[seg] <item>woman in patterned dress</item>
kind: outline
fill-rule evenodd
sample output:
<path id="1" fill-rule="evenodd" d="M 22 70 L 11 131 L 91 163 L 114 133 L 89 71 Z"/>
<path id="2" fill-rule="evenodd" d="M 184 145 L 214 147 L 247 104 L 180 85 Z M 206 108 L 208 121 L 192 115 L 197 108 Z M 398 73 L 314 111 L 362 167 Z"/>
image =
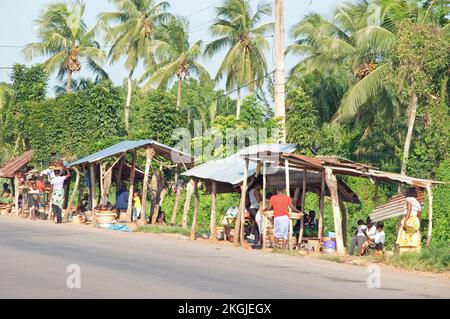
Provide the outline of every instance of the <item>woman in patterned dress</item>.
<path id="1" fill-rule="evenodd" d="M 401 226 L 399 232 L 397 243 L 399 246 L 399 253 L 410 252 L 420 252 L 421 248 L 420 218 L 421 210 L 421 205 L 417 199 L 417 192 L 416 188 L 411 188 L 407 190 L 405 202 L 406 206 L 403 215 L 404 216 L 401 221 Z"/>

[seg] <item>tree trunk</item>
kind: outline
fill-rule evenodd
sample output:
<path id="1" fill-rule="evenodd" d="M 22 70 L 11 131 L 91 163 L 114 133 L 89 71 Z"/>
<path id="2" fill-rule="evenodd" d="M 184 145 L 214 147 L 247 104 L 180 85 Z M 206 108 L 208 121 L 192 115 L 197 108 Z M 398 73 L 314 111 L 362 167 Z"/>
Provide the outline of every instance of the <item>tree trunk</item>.
<path id="1" fill-rule="evenodd" d="M 336 236 L 336 241 L 337 251 L 338 255 L 345 255 L 345 250 L 343 242 L 342 225 L 339 203 L 338 186 L 336 177 L 333 172 L 331 168 L 326 168 L 325 172 L 326 182 L 329 189 L 331 195 L 333 212 L 335 232 Z"/>
<path id="2" fill-rule="evenodd" d="M 195 240 L 196 238 L 196 230 L 198 214 L 199 199 L 198 196 L 198 180 L 196 179 L 194 179 L 194 186 L 193 184 L 194 192 L 194 208 L 193 221 L 191 229 L 191 237 L 190 235 L 191 240 Z"/>
<path id="3" fill-rule="evenodd" d="M 348 247 L 346 246 L 347 240 L 347 213 L 346 208 L 344 203 L 340 198 L 339 200 L 339 204 L 342 216 L 342 227 L 343 241 L 344 247 Z"/>
<path id="4" fill-rule="evenodd" d="M 404 146 L 403 156 L 401 168 L 401 173 L 402 175 L 406 174 L 406 170 L 408 161 L 412 137 L 416 115 L 418 98 L 416 94 L 413 94 L 410 100 L 409 106 L 408 109 L 408 129 Z"/>
<path id="5" fill-rule="evenodd" d="M 210 224 L 210 228 L 211 238 L 214 243 L 217 239 L 216 234 L 216 190 L 217 186 L 216 181 L 212 181 L 211 201 L 211 209 Z"/>
<path id="6" fill-rule="evenodd" d="M 172 214 L 170 222 L 171 226 L 176 225 L 177 217 L 177 213 L 179 205 L 179 201 L 182 190 L 182 186 L 180 185 L 176 185 L 176 193 L 174 205 Z"/>
<path id="7" fill-rule="evenodd" d="M 191 180 L 188 184 L 187 186 L 185 203 L 184 206 L 182 220 L 182 228 L 187 228 L 187 219 L 190 208 L 190 203 L 193 192 L 193 181 Z"/>
<path id="8" fill-rule="evenodd" d="M 433 197 L 431 185 L 427 185 L 426 190 L 427 190 L 428 198 L 428 207 L 429 211 L 428 216 L 428 225 L 427 236 L 426 247 L 430 247 L 432 235 L 432 231 L 433 209 Z"/>
<path id="9" fill-rule="evenodd" d="M 72 74 L 72 71 L 69 71 L 68 73 L 66 86 L 66 90 L 67 94 L 70 94 L 71 92 Z"/>
<path id="10" fill-rule="evenodd" d="M 325 175 L 326 174 L 322 173 L 321 182 L 321 189 L 319 207 L 319 211 L 318 230 L 318 236 L 321 243 L 322 241 L 324 230 L 323 215 L 324 211 L 325 191 Z"/>
<path id="11" fill-rule="evenodd" d="M 176 106 L 177 110 L 179 110 L 181 106 L 182 96 L 182 77 L 180 76 L 178 76 L 178 81 L 177 98 L 177 102 Z"/>
<path id="12" fill-rule="evenodd" d="M 73 168 L 76 173 L 76 176 L 74 188 L 70 197 L 68 204 L 68 208 L 70 211 L 70 208 L 73 204 L 75 197 L 75 196 L 77 192 L 79 187 L 80 177 L 80 173 L 77 167 L 75 165 Z"/>
<path id="13" fill-rule="evenodd" d="M 129 114 L 131 102 L 132 94 L 132 77 L 134 70 L 131 70 L 129 73 L 127 80 L 128 84 L 128 88 L 127 97 L 126 103 L 124 111 L 124 118 L 126 130 L 128 131 L 129 127 Z"/>
<path id="14" fill-rule="evenodd" d="M 96 183 L 95 168 L 95 164 L 93 163 L 91 164 L 90 165 L 90 170 L 89 168 L 90 173 L 91 185 L 91 196 L 92 210 L 94 210 L 97 205 L 96 190 Z"/>
<path id="15" fill-rule="evenodd" d="M 151 163 L 152 160 L 155 155 L 155 151 L 154 150 L 150 148 L 146 148 L 145 151 L 146 159 L 146 163 L 144 175 L 144 179 L 143 184 L 141 206 L 142 210 L 141 209 L 140 224 L 145 226 L 146 222 L 147 199 L 148 182 Z"/>
<path id="16" fill-rule="evenodd" d="M 239 120 L 240 117 L 241 109 L 241 92 L 239 87 L 237 90 L 237 103 L 236 116 Z"/>

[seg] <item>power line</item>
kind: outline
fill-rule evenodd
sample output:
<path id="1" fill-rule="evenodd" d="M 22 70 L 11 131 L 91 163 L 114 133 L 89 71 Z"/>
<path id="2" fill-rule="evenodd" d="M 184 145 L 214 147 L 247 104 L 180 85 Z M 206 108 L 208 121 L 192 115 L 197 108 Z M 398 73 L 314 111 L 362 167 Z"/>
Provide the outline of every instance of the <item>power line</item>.
<path id="1" fill-rule="evenodd" d="M 198 10 L 199 11 L 196 11 L 186 16 L 188 18 L 195 15 L 208 9 L 218 4 L 223 1 L 218 1 L 208 6 Z"/>

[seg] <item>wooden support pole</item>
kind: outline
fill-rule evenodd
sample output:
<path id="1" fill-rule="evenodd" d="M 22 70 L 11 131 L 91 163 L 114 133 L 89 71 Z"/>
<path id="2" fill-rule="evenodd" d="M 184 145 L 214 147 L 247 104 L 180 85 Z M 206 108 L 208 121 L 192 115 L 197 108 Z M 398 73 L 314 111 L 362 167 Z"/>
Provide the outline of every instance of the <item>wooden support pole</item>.
<path id="1" fill-rule="evenodd" d="M 175 196 L 175 200 L 171 218 L 170 223 L 172 226 L 176 225 L 177 221 L 177 213 L 179 205 L 179 201 L 181 194 L 182 190 L 182 186 L 177 183 L 175 185 L 176 190 L 175 188 L 176 193 Z"/>
<path id="2" fill-rule="evenodd" d="M 245 206 L 246 196 L 248 184 L 248 172 L 249 160 L 245 158 L 244 170 L 243 183 L 241 187 L 241 191 L 240 208 L 236 219 L 234 237 L 234 242 L 235 246 L 239 246 L 239 243 L 243 244 L 244 238 L 244 231 L 245 215 L 244 217 L 245 211 Z"/>
<path id="3" fill-rule="evenodd" d="M 145 150 L 146 162 L 144 174 L 141 205 L 142 205 L 140 220 L 138 223 L 141 225 L 146 225 L 146 221 L 147 201 L 147 196 L 148 186 L 149 174 L 152 160 L 156 153 L 155 153 L 154 149 L 150 148 L 146 148 Z"/>
<path id="4" fill-rule="evenodd" d="M 267 186 L 266 165 L 266 161 L 263 161 L 263 201 L 262 208 L 263 212 L 267 209 L 266 205 L 267 195 Z M 263 214 L 263 221 L 262 240 L 263 240 L 262 245 L 262 246 L 264 250 L 267 246 L 267 232 L 268 220 L 267 215 Z"/>
<path id="5" fill-rule="evenodd" d="M 191 234 L 190 236 L 191 240 L 195 240 L 196 238 L 196 231 L 198 215 L 199 198 L 198 197 L 198 180 L 199 179 L 195 178 L 193 184 L 194 191 L 193 189 L 194 197 L 194 209 L 193 220 L 191 230 Z"/>
<path id="6" fill-rule="evenodd" d="M 99 164 L 100 172 L 100 205 L 106 205 L 106 196 L 104 184 L 105 172 L 106 168 L 106 164 L 102 163 L 104 164 Z"/>
<path id="7" fill-rule="evenodd" d="M 322 173 L 321 184 L 321 189 L 319 207 L 319 211 L 318 230 L 318 236 L 321 243 L 322 241 L 324 231 L 323 218 L 324 209 L 325 193 L 325 173 Z"/>
<path id="8" fill-rule="evenodd" d="M 136 150 L 133 150 L 132 155 L 132 159 L 130 177 L 129 184 L 130 182 L 129 189 L 129 194 L 127 212 L 127 221 L 131 222 L 132 220 L 132 204 L 134 193 L 134 182 L 135 178 L 136 162 L 136 156 L 137 158 Z"/>
<path id="9" fill-rule="evenodd" d="M 302 192 L 301 210 L 304 214 L 305 213 L 305 209 L 306 191 L 306 182 L 307 172 L 305 169 L 303 172 Z M 299 246 L 301 245 L 303 241 L 304 229 L 304 218 L 302 217 L 300 221 L 300 223 L 299 240 L 298 244 Z"/>
<path id="10" fill-rule="evenodd" d="M 432 237 L 433 215 L 433 198 L 432 189 L 430 184 L 429 183 L 426 187 L 428 198 L 428 211 L 429 209 L 428 216 L 428 225 L 427 236 L 426 247 L 430 247 Z"/>
<path id="11" fill-rule="evenodd" d="M 191 199 L 194 189 L 194 183 L 192 179 L 191 180 L 188 184 L 186 190 L 186 196 L 183 210 L 182 223 L 182 228 L 186 228 L 188 227 L 188 223 L 187 221 L 188 215 L 190 208 L 190 203 Z"/>
<path id="12" fill-rule="evenodd" d="M 94 210 L 97 205 L 96 188 L 96 182 L 95 167 L 95 163 L 92 163 L 91 162 L 89 172 L 90 170 L 91 188 L 91 196 L 92 210 Z"/>
<path id="13" fill-rule="evenodd" d="M 336 237 L 336 241 L 337 251 L 338 255 L 345 255 L 345 250 L 343 242 L 342 225 L 340 210 L 339 203 L 338 186 L 336 177 L 333 172 L 331 168 L 327 167 L 325 170 L 326 183 L 329 189 L 332 201 L 333 212 Z"/>
<path id="14" fill-rule="evenodd" d="M 216 199 L 217 185 L 216 181 L 212 181 L 211 200 L 211 209 L 210 224 L 210 228 L 211 238 L 213 243 L 216 242 L 217 238 L 216 233 Z"/>
<path id="15" fill-rule="evenodd" d="M 339 205 L 342 215 L 342 227 L 343 241 L 344 247 L 347 247 L 347 213 L 345 205 L 342 199 L 340 197 L 339 200 Z"/>
<path id="16" fill-rule="evenodd" d="M 374 204 L 375 208 L 377 208 L 379 204 L 379 181 L 377 181 L 379 180 L 375 181 L 374 198 Z"/>
<path id="17" fill-rule="evenodd" d="M 122 184 L 122 174 L 123 168 L 125 161 L 125 156 L 121 155 L 119 164 L 118 168 L 116 172 L 116 192 L 121 188 Z"/>
<path id="18" fill-rule="evenodd" d="M 156 224 L 157 218 L 159 214 L 160 209 L 162 202 L 163 192 L 164 196 L 167 190 L 164 186 L 164 174 L 162 165 L 160 165 L 160 170 L 157 174 L 157 186 L 156 195 L 154 199 L 154 206 L 152 218 L 152 224 Z"/>
<path id="19" fill-rule="evenodd" d="M 285 160 L 285 169 L 286 189 L 286 195 L 290 197 L 290 176 L 289 161 L 287 160 Z M 292 238 L 293 228 L 292 219 L 289 218 L 289 225 L 288 240 L 289 250 L 293 249 L 292 248 Z M 289 212 L 291 212 L 291 210 L 289 207 Z"/>
<path id="20" fill-rule="evenodd" d="M 78 191 L 80 179 L 80 173 L 77 166 L 74 166 L 73 169 L 75 171 L 76 175 L 75 183 L 74 188 L 70 197 L 68 204 L 68 208 L 70 211 L 70 209 L 73 205 L 73 204 L 75 197 L 75 196 Z"/>

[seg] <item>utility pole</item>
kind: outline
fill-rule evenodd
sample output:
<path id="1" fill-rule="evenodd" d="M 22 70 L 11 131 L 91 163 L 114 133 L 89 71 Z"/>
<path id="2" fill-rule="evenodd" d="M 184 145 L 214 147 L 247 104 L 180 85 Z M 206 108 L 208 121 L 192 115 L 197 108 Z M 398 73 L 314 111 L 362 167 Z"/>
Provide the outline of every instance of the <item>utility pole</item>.
<path id="1" fill-rule="evenodd" d="M 274 87 L 275 93 L 275 117 L 282 117 L 283 132 L 283 136 L 280 142 L 285 144 L 286 140 L 286 136 L 285 117 L 286 113 L 285 108 L 285 90 L 284 57 L 285 48 L 284 47 L 284 9 L 283 0 L 275 0 L 275 56 L 276 60 L 275 79 L 275 83 Z"/>

